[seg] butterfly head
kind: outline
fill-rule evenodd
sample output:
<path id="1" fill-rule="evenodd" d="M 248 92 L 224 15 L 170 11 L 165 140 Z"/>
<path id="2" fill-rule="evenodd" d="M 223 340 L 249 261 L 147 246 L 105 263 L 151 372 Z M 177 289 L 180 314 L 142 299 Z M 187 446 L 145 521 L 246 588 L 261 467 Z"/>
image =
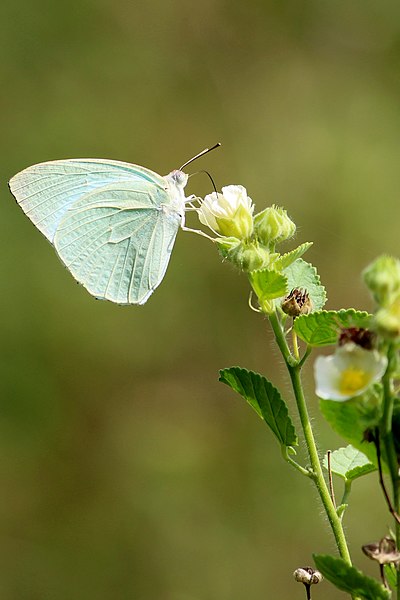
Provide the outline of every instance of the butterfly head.
<path id="1" fill-rule="evenodd" d="M 189 177 L 187 174 L 180 170 L 173 170 L 166 178 L 173 182 L 176 186 L 183 189 L 187 184 L 188 178 Z"/>

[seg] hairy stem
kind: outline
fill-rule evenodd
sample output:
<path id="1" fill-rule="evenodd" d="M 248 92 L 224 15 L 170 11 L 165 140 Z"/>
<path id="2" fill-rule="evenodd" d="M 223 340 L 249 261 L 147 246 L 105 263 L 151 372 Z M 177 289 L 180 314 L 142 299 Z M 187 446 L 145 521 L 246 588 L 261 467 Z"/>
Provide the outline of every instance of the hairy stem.
<path id="1" fill-rule="evenodd" d="M 392 373 L 393 374 L 396 350 L 393 344 L 389 344 L 387 353 L 388 359 L 388 366 L 383 378 L 384 398 L 384 409 L 382 421 L 382 438 L 384 443 L 392 485 L 392 505 L 395 512 L 398 516 L 400 507 L 399 482 L 399 468 L 397 456 L 394 444 L 392 429 L 392 424 L 394 400 L 393 381 Z M 400 525 L 397 519 L 395 524 L 396 540 L 396 547 L 400 548 Z M 398 569 L 397 574 L 397 600 L 400 600 L 400 572 Z"/>
<path id="2" fill-rule="evenodd" d="M 274 332 L 277 343 L 285 360 L 291 380 L 299 414 L 312 469 L 312 478 L 313 478 L 333 532 L 338 550 L 341 557 L 348 565 L 352 564 L 341 520 L 338 516 L 331 498 L 328 487 L 323 474 L 313 433 L 301 382 L 300 371 L 300 367 L 291 354 L 282 328 L 276 313 L 273 313 L 270 317 L 270 321 Z"/>
<path id="3" fill-rule="evenodd" d="M 343 520 L 344 515 L 346 508 L 347 503 L 348 505 L 349 498 L 351 491 L 352 481 L 350 480 L 346 480 L 344 486 L 344 491 L 340 505 L 337 510 L 338 515 L 341 520 Z"/>

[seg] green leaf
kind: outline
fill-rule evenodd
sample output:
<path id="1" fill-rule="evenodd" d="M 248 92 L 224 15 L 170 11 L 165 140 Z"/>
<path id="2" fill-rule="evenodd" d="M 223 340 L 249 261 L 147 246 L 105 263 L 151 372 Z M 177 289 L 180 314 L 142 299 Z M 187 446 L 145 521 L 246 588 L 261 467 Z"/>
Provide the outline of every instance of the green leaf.
<path id="1" fill-rule="evenodd" d="M 369 460 L 375 465 L 377 465 L 376 452 L 374 444 L 364 441 L 364 434 L 366 430 L 375 427 L 382 417 L 382 388 L 380 384 L 375 384 L 361 396 L 344 402 L 320 399 L 319 406 L 323 415 L 334 431 L 343 437 L 346 441 L 366 455 Z M 385 449 L 381 446 L 383 462 L 385 460 Z"/>
<path id="2" fill-rule="evenodd" d="M 334 584 L 337 588 L 354 596 L 360 597 L 365 600 L 390 600 L 391 596 L 391 592 L 383 586 L 380 582 L 365 575 L 353 566 L 349 566 L 343 559 L 327 555 L 314 555 L 314 559 L 316 567 L 323 575 L 327 580 Z"/>
<path id="3" fill-rule="evenodd" d="M 249 273 L 249 278 L 254 291 L 260 301 L 275 299 L 286 295 L 288 288 L 287 279 L 284 274 L 282 274 L 274 270 L 264 269 L 262 270 L 256 270 Z"/>
<path id="4" fill-rule="evenodd" d="M 367 329 L 371 327 L 373 316 L 364 311 L 357 311 L 354 309 L 342 309 L 338 311 L 319 311 L 297 317 L 294 322 L 294 329 L 298 336 L 309 345 L 314 347 L 318 346 L 337 345 L 339 334 L 341 328 L 354 327 Z"/>
<path id="5" fill-rule="evenodd" d="M 350 481 L 376 470 L 376 467 L 369 460 L 364 453 L 355 448 L 351 444 L 346 447 L 339 449 L 331 453 L 330 459 L 332 472 L 342 478 L 346 481 Z M 328 459 L 326 454 L 323 460 L 324 469 L 328 470 Z"/>
<path id="6" fill-rule="evenodd" d="M 295 261 L 303 255 L 313 244 L 313 242 L 305 242 L 293 250 L 280 256 L 273 262 L 273 266 L 278 272 L 287 268 Z"/>
<path id="7" fill-rule="evenodd" d="M 266 423 L 275 435 L 281 445 L 288 446 L 298 445 L 298 439 L 286 405 L 279 392 L 268 380 L 259 374 L 237 367 L 233 367 L 221 370 L 219 380 L 228 385 L 242 396 Z"/>
<path id="8" fill-rule="evenodd" d="M 309 263 L 300 258 L 299 258 L 289 266 L 284 272 L 288 280 L 288 289 L 291 290 L 295 288 L 305 289 L 308 293 L 313 305 L 313 311 L 321 310 L 327 300 L 325 289 L 320 282 L 320 278 L 315 267 Z"/>

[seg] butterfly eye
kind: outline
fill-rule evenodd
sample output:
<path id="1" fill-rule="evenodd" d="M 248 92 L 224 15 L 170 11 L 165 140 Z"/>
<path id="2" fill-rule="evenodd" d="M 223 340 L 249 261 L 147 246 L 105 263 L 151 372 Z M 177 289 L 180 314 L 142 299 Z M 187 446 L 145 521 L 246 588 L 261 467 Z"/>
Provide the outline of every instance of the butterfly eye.
<path id="1" fill-rule="evenodd" d="M 188 179 L 188 175 L 182 171 L 180 170 L 176 170 L 171 173 L 171 174 L 173 181 L 180 187 L 185 187 L 187 183 Z"/>

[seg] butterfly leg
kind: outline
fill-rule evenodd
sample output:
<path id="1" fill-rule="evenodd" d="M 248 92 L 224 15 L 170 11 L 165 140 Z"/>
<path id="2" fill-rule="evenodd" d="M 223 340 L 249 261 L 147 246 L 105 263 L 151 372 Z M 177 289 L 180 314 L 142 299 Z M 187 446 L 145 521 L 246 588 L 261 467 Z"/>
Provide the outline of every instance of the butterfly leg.
<path id="1" fill-rule="evenodd" d="M 202 200 L 203 199 L 193 194 L 191 194 L 191 195 L 185 198 L 185 205 L 187 205 L 191 207 L 194 207 L 196 202 L 200 205 Z"/>
<path id="2" fill-rule="evenodd" d="M 204 232 L 203 231 L 190 228 L 189 228 L 185 226 L 181 226 L 181 229 L 184 231 L 195 233 L 204 237 L 212 241 L 212 242 L 216 242 L 216 240 L 217 239 L 213 238 Z"/>

